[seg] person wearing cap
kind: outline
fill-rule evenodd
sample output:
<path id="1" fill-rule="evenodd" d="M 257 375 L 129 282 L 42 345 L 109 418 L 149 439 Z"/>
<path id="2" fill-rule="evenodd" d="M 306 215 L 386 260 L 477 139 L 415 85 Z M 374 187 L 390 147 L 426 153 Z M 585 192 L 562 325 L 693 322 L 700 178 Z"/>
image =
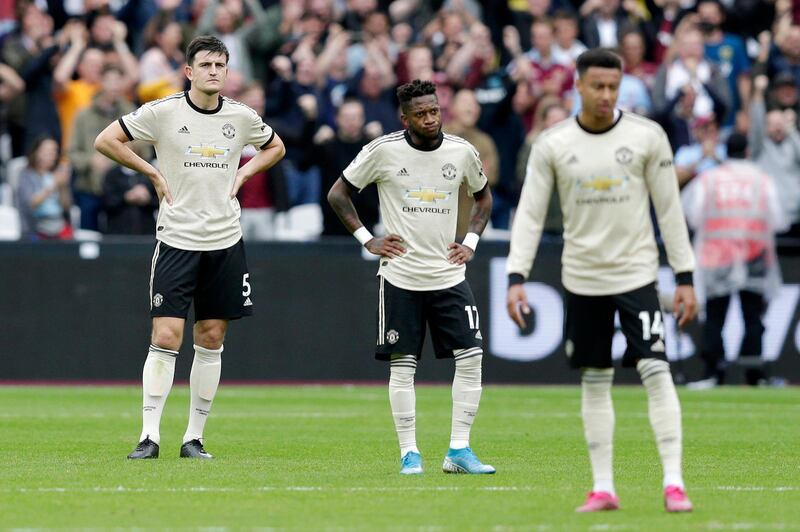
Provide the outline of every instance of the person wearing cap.
<path id="1" fill-rule="evenodd" d="M 745 333 L 737 356 L 762 356 L 763 316 L 768 300 L 777 293 L 781 285 L 781 276 L 775 248 L 775 232 L 787 228 L 787 221 L 780 206 L 779 192 L 771 177 L 747 159 L 748 138 L 739 133 L 732 133 L 727 140 L 727 162 L 699 174 L 682 192 L 682 201 L 688 224 L 694 231 L 694 246 L 698 266 L 694 277 L 699 301 L 705 303 L 706 315 L 703 327 L 703 342 L 701 356 L 705 364 L 703 379 L 689 384 L 694 389 L 710 388 L 725 381 L 726 360 L 722 332 L 732 295 L 738 295 L 744 320 Z"/>
<path id="2" fill-rule="evenodd" d="M 680 187 L 684 186 L 700 173 L 713 168 L 724 162 L 727 157 L 725 145 L 720 139 L 720 127 L 715 115 L 711 114 L 695 118 L 690 125 L 694 141 L 691 145 L 683 146 L 677 150 L 674 161 Z"/>
<path id="3" fill-rule="evenodd" d="M 800 117 L 800 91 L 798 91 L 798 84 L 796 79 L 792 73 L 788 71 L 782 71 L 771 80 L 769 93 L 767 97 L 768 107 L 775 108 L 786 111 L 787 110 L 793 111 Z"/>
<path id="4" fill-rule="evenodd" d="M 792 226 L 788 233 L 793 236 L 800 236 L 800 135 L 796 126 L 797 115 L 793 109 L 768 108 L 765 99 L 765 93 L 769 82 L 766 76 L 760 75 L 755 78 L 753 96 L 750 107 L 750 123 L 749 140 L 752 159 L 759 167 L 773 179 L 778 190 L 782 208 Z"/>

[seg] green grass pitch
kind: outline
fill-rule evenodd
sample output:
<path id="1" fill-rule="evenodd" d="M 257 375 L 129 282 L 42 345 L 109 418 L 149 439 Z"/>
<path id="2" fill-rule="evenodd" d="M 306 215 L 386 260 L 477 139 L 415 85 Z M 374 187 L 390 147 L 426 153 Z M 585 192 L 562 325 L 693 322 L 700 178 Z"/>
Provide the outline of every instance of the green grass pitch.
<path id="1" fill-rule="evenodd" d="M 498 469 L 494 476 L 444 475 L 440 468 L 449 439 L 450 391 L 448 386 L 418 386 L 418 441 L 427 471 L 421 476 L 408 478 L 398 475 L 399 459 L 385 386 L 282 386 L 236 387 L 222 385 L 206 430 L 206 448 L 218 457 L 210 463 L 177 458 L 188 410 L 187 386 L 176 386 L 168 401 L 162 425 L 161 459 L 131 463 L 125 459 L 139 434 L 140 390 L 134 387 L 0 387 L 0 528 L 125 528 L 319 530 L 494 530 L 800 530 L 800 389 L 721 389 L 705 392 L 680 391 L 684 414 L 685 476 L 696 510 L 693 514 L 667 515 L 662 507 L 660 466 L 647 416 L 646 397 L 642 387 L 616 387 L 613 394 L 618 419 L 615 438 L 615 474 L 622 511 L 587 515 L 573 513 L 590 487 L 590 472 L 579 413 L 578 387 L 486 386 L 471 443 L 480 458 Z"/>

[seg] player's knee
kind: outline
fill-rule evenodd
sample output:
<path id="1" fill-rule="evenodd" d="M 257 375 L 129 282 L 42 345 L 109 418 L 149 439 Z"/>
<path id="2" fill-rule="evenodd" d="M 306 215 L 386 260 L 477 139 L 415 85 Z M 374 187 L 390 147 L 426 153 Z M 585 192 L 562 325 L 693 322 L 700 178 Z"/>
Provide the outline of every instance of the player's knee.
<path id="1" fill-rule="evenodd" d="M 652 377 L 665 374 L 671 374 L 669 364 L 667 361 L 659 359 L 648 358 L 646 359 L 642 359 L 638 361 L 636 367 L 641 379 L 644 384 Z"/>
<path id="2" fill-rule="evenodd" d="M 482 350 L 479 354 L 474 354 L 466 358 L 456 358 L 455 365 L 455 371 L 454 378 L 465 384 L 477 389 L 481 388 L 482 376 Z"/>
<path id="3" fill-rule="evenodd" d="M 604 383 L 606 382 L 610 384 L 613 380 L 614 374 L 614 368 L 583 368 L 581 376 L 583 382 L 596 383 Z"/>
<path id="4" fill-rule="evenodd" d="M 411 388 L 414 384 L 414 378 L 416 370 L 416 358 L 410 355 L 406 356 L 399 355 L 392 357 L 390 371 L 389 386 L 395 388 Z"/>
<path id="5" fill-rule="evenodd" d="M 216 324 L 214 325 L 198 325 L 195 330 L 195 344 L 205 348 L 213 350 L 220 349 L 223 344 L 225 336 L 225 327 L 221 325 Z"/>
<path id="6" fill-rule="evenodd" d="M 182 331 L 176 331 L 168 327 L 158 327 L 153 330 L 151 340 L 152 345 L 165 350 L 179 351 L 182 340 Z"/>

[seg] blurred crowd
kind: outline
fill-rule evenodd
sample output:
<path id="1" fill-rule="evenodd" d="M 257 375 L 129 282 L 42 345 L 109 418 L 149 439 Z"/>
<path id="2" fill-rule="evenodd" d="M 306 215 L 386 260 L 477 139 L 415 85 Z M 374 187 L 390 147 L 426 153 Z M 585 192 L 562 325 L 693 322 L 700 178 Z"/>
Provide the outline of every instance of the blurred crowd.
<path id="1" fill-rule="evenodd" d="M 625 61 L 619 107 L 657 120 L 665 129 L 675 152 L 675 165 L 682 187 L 726 161 L 726 138 L 737 132 L 749 138 L 748 157 L 774 180 L 789 236 L 800 237 L 800 3 L 789 0 L 33 0 L 0 0 L 0 153 L 5 207 L 17 210 L 23 239 L 72 238 L 77 230 L 111 234 L 152 234 L 158 202 L 148 180 L 112 163 L 93 150 L 93 139 L 108 123 L 141 104 L 186 88 L 183 48 L 195 34 L 213 34 L 225 42 L 231 53 L 225 94 L 256 109 L 287 143 L 287 157 L 276 167 L 248 182 L 239 195 L 246 238 L 254 240 L 343 234 L 344 229 L 324 202 L 326 191 L 364 144 L 376 137 L 401 128 L 394 89 L 413 78 L 436 82 L 446 131 L 464 137 L 478 148 L 495 197 L 492 228 L 498 232 L 508 229 L 519 194 L 531 143 L 542 130 L 579 112 L 581 102 L 573 86 L 575 59 L 586 48 L 601 46 L 617 49 Z M 359 195 L 356 205 L 369 227 L 380 223 L 375 190 Z M 558 234 L 560 217 L 555 199 L 547 220 L 547 230 Z M 154 157 L 149 145 L 134 146 L 142 156 Z M 243 163 L 255 152 L 244 152 Z"/>

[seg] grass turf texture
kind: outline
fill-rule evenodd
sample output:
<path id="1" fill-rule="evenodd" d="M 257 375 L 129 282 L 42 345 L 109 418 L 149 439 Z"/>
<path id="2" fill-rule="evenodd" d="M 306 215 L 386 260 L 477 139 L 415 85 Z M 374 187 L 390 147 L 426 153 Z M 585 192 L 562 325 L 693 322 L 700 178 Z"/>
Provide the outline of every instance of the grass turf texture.
<path id="1" fill-rule="evenodd" d="M 212 463 L 177 458 L 188 410 L 187 386 L 176 386 L 168 400 L 162 424 L 161 458 L 153 461 L 126 461 L 140 430 L 140 389 L 132 387 L 0 387 L 0 458 L 0 528 L 92 527 L 248 528 L 362 530 L 703 530 L 707 529 L 800 530 L 800 469 L 797 450 L 800 439 L 800 389 L 722 389 L 705 392 L 681 391 L 684 416 L 686 481 L 696 508 L 693 514 L 669 515 L 662 510 L 660 465 L 646 412 L 646 395 L 641 387 L 616 387 L 613 394 L 617 415 L 615 457 L 616 484 L 623 508 L 620 512 L 580 515 L 574 513 L 592 482 L 582 431 L 578 387 L 486 387 L 471 443 L 481 459 L 498 467 L 494 476 L 444 475 L 440 469 L 450 435 L 450 389 L 444 385 L 418 387 L 418 441 L 427 471 L 420 477 L 401 477 L 386 388 L 377 386 L 222 387 L 206 429 L 208 450 L 218 456 Z"/>

